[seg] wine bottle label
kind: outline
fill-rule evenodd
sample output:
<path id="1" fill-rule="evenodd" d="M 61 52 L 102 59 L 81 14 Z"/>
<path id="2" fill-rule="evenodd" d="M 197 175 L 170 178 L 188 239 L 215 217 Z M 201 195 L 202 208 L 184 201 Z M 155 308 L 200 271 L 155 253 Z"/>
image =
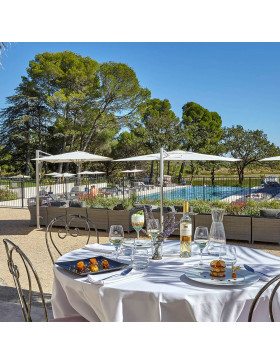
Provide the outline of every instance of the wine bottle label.
<path id="1" fill-rule="evenodd" d="M 190 238 L 191 240 L 192 232 L 192 225 L 190 224 L 181 224 L 180 227 L 180 237 L 182 241 L 183 239 L 184 238 Z M 183 240 L 186 241 L 191 241 L 189 240 Z"/>

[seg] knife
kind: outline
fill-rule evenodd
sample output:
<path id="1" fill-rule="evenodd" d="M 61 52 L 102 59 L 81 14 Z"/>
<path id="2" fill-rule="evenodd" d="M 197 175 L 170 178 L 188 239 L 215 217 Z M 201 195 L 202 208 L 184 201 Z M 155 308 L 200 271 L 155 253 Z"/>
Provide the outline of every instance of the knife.
<path id="1" fill-rule="evenodd" d="M 249 271 L 253 273 L 256 273 L 261 274 L 269 278 L 273 278 L 273 277 L 266 274 L 262 272 L 256 271 L 251 267 L 245 264 L 244 263 L 244 268 Z"/>

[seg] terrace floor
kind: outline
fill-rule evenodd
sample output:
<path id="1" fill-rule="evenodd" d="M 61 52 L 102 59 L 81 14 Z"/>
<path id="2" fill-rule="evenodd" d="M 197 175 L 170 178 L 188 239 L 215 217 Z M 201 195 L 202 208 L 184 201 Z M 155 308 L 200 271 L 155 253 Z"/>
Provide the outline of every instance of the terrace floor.
<path id="1" fill-rule="evenodd" d="M 50 315 L 52 318 L 50 301 L 52 292 L 53 276 L 52 264 L 47 249 L 45 241 L 45 227 L 37 229 L 33 226 L 29 226 L 30 213 L 28 209 L 24 209 L 0 208 L 0 321 L 22 321 L 22 314 L 20 308 L 17 303 L 18 302 L 13 280 L 8 268 L 6 261 L 6 254 L 3 242 L 3 238 L 8 238 L 22 249 L 32 262 L 40 278 Z M 280 246 L 277 244 L 261 243 L 249 244 L 245 242 L 230 242 L 231 244 L 240 245 L 253 248 L 258 249 L 280 256 Z M 75 250 L 84 246 L 83 236 L 71 240 L 65 251 Z M 43 313 L 40 308 L 40 301 L 35 292 L 35 319 L 43 321 Z M 108 242 L 108 233 L 100 231 L 100 243 L 104 243 Z M 27 290 L 27 280 L 23 281 L 23 288 Z M 134 233 L 130 233 L 131 238 L 137 235 Z M 178 239 L 177 236 L 172 239 Z M 35 285 L 33 290 L 36 291 Z"/>

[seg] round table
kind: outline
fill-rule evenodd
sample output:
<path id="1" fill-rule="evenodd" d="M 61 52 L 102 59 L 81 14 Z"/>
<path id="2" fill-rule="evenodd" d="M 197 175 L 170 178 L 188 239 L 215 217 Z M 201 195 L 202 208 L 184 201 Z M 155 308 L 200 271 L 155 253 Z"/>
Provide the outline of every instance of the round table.
<path id="1" fill-rule="evenodd" d="M 54 317 L 63 317 L 80 314 L 89 321 L 172 321 L 210 321 L 214 322 L 223 321 L 247 321 L 249 311 L 252 301 L 260 289 L 266 282 L 261 280 L 249 286 L 225 287 L 202 284 L 186 278 L 185 274 L 187 267 L 199 262 L 199 256 L 196 245 L 192 247 L 194 253 L 191 258 L 164 258 L 160 261 L 151 261 L 147 270 L 143 271 L 143 276 L 133 280 L 126 280 L 116 283 L 102 286 L 90 283 L 86 277 L 82 278 L 68 273 L 54 264 L 54 281 L 52 299 L 52 304 Z M 237 265 L 246 263 L 265 271 L 274 276 L 280 273 L 280 258 L 271 254 L 250 248 L 236 246 L 237 256 Z M 265 294 L 257 306 L 253 317 L 253 321 L 269 321 L 268 298 L 272 290 L 272 287 Z M 102 254 L 84 249 L 79 249 L 63 256 L 58 260 L 62 261 L 91 258 Z M 164 252 L 179 250 L 179 241 L 174 241 L 164 242 Z M 280 320 L 280 297 L 277 293 L 274 300 L 274 311 L 276 320 Z"/>

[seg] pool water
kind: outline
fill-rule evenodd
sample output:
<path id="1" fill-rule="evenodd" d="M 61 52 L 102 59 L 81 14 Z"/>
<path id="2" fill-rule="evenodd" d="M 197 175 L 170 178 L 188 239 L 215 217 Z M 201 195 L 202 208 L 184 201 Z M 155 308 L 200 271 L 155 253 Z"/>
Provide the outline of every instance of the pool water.
<path id="1" fill-rule="evenodd" d="M 244 196 L 249 194 L 249 187 L 235 187 L 213 186 L 185 186 L 187 187 L 178 188 L 170 190 L 163 190 L 163 195 L 164 199 L 168 199 L 172 200 L 177 199 L 194 200 L 198 199 L 209 200 L 214 200 L 218 199 L 219 200 L 232 196 L 236 195 L 240 195 Z M 150 194 L 145 195 L 145 198 L 153 200 L 160 198 L 160 192 L 156 193 Z"/>

